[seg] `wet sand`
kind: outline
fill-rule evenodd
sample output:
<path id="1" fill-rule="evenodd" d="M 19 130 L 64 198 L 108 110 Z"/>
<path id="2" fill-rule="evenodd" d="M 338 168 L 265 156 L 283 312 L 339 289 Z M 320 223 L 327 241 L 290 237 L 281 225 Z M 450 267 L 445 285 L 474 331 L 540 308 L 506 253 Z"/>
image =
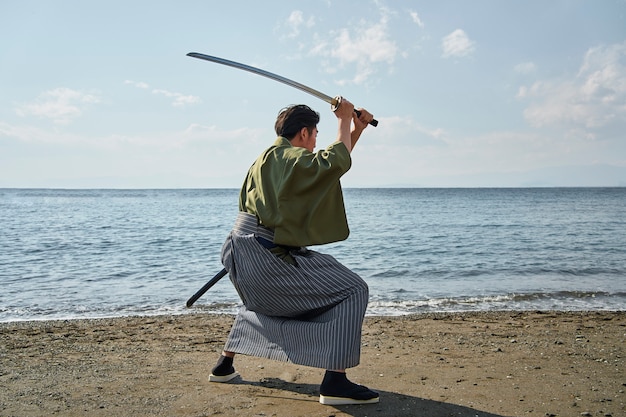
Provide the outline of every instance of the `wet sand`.
<path id="1" fill-rule="evenodd" d="M 461 416 L 626 416 L 626 312 L 536 312 L 532 311 L 417 315 L 401 317 L 368 317 L 365 322 L 361 365 L 348 371 L 350 379 L 381 392 L 380 404 L 356 406 L 325 406 L 318 403 L 318 386 L 323 374 L 322 370 L 238 355 L 234 364 L 242 377 L 229 384 L 208 383 L 207 377 L 220 352 L 233 320 L 233 316 L 203 314 L 82 320 L 0 323 L 0 416 L 318 416 L 422 416 L 426 417 Z"/>

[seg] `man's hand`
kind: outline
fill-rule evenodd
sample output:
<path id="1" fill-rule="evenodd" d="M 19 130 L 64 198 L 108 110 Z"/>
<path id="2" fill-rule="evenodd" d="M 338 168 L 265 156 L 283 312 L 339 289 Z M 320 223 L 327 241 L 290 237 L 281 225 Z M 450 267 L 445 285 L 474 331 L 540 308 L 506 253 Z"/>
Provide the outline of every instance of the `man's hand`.
<path id="1" fill-rule="evenodd" d="M 367 126 L 373 119 L 373 115 L 363 108 L 359 108 L 355 110 L 353 118 L 354 124 L 354 130 L 363 131 Z"/>
<path id="2" fill-rule="evenodd" d="M 352 115 L 354 111 L 354 105 L 348 100 L 340 96 L 340 103 L 336 107 L 334 111 L 335 114 L 338 119 L 346 120 L 347 119 L 352 120 Z"/>

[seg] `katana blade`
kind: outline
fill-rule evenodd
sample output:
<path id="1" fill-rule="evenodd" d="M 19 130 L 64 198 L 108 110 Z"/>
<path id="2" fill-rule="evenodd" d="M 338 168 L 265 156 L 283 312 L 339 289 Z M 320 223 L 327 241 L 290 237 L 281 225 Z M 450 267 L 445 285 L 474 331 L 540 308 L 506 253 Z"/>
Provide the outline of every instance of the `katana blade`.
<path id="1" fill-rule="evenodd" d="M 191 52 L 186 55 L 188 56 L 221 64 L 253 73 L 283 83 L 312 95 L 328 103 L 332 106 L 337 106 L 340 102 L 340 98 L 336 97 L 334 98 L 310 87 L 276 74 L 251 66 L 226 59 L 199 53 Z M 378 121 L 374 119 L 369 123 L 374 126 L 377 126 Z"/>
<path id="2" fill-rule="evenodd" d="M 314 89 L 294 81 L 281 76 L 255 67 L 221 58 L 203 54 L 192 52 L 187 54 L 188 56 L 213 62 L 243 70 L 269 78 L 306 92 L 332 105 L 336 104 L 336 99 Z"/>

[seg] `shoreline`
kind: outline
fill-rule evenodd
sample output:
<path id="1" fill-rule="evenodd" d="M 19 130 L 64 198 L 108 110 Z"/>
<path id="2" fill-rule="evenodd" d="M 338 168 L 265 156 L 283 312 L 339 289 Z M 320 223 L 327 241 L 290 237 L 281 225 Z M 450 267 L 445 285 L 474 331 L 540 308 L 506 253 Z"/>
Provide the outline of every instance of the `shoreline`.
<path id="1" fill-rule="evenodd" d="M 324 370 L 238 355 L 234 364 L 242 377 L 231 384 L 208 383 L 207 375 L 220 353 L 234 317 L 230 314 L 192 313 L 153 316 L 0 322 L 0 382 L 4 388 L 0 394 L 0 415 L 15 416 L 55 415 L 194 416 L 215 415 L 238 416 L 449 416 L 615 416 L 626 415 L 626 311 L 507 311 L 421 313 L 404 316 L 366 316 L 363 329 L 361 365 L 348 371 L 350 379 L 381 392 L 381 403 L 361 406 L 324 406 L 318 403 L 317 390 Z"/>
<path id="2" fill-rule="evenodd" d="M 366 313 L 365 319 L 421 319 L 439 319 L 451 316 L 483 316 L 488 317 L 493 315 L 520 314 L 529 313 L 544 314 L 592 314 L 596 313 L 603 314 L 626 314 L 626 310 L 612 309 L 597 309 L 561 310 L 534 308 L 524 308 L 518 309 L 513 308 L 509 309 L 477 310 L 462 310 L 413 312 L 401 314 L 372 314 Z M 7 325 L 23 323 L 43 323 L 89 321 L 113 320 L 122 319 L 137 319 L 166 318 L 185 316 L 235 317 L 239 306 L 230 311 L 222 311 L 193 306 L 192 308 L 179 311 L 168 311 L 144 314 L 138 313 L 115 315 L 108 315 L 88 317 L 60 317 L 38 318 L 17 318 L 6 320 L 0 320 L 0 330 Z"/>

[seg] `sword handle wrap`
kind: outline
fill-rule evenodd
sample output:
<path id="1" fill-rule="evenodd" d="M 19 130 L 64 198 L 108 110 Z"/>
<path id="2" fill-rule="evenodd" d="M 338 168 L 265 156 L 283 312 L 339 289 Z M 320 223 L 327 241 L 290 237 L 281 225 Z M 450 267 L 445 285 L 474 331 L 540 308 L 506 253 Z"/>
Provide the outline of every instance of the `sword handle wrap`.
<path id="1" fill-rule="evenodd" d="M 342 99 L 342 97 L 341 96 L 336 96 L 331 102 L 331 109 L 334 113 L 338 108 L 341 103 Z M 373 120 L 369 122 L 369 124 L 375 127 L 378 125 L 378 121 L 374 118 Z M 355 113 L 360 117 L 361 113 L 360 111 L 355 109 Z"/>

